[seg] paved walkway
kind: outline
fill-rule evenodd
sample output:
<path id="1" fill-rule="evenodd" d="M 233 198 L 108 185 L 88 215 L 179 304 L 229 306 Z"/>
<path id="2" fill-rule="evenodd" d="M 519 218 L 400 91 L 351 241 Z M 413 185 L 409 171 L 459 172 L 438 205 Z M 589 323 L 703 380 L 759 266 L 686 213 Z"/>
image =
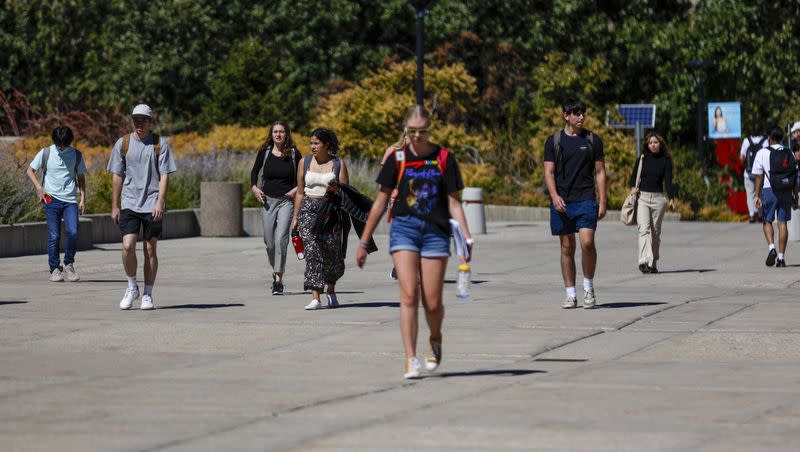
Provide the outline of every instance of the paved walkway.
<path id="1" fill-rule="evenodd" d="M 785 270 L 764 267 L 765 245 L 757 224 L 666 223 L 659 275 L 640 275 L 636 269 L 636 229 L 603 221 L 598 235 L 600 270 L 596 280 L 599 310 L 563 310 L 557 246 L 545 223 L 491 224 L 488 235 L 477 237 L 473 300 L 456 302 L 453 283 L 446 284 L 445 358 L 440 373 L 413 382 L 403 381 L 396 284 L 388 279 L 387 236 L 376 237 L 382 251 L 371 256 L 364 271 L 354 267 L 352 248 L 340 289 L 342 309 L 307 312 L 302 309 L 311 297 L 300 293 L 302 267 L 295 259 L 289 263 L 286 297 L 266 295 L 266 258 L 260 238 L 220 239 L 196 238 L 160 242 L 160 275 L 155 293 L 156 311 L 121 311 L 116 307 L 125 287 L 117 244 L 77 254 L 81 283 L 47 283 L 45 255 L 0 259 L 0 450 L 11 451 L 432 450 L 547 450 L 668 451 L 795 450 L 800 442 L 800 271 L 800 247 L 791 243 Z M 450 263 L 447 280 L 454 279 L 455 264 Z M 421 326 L 421 345 L 428 331 Z"/>

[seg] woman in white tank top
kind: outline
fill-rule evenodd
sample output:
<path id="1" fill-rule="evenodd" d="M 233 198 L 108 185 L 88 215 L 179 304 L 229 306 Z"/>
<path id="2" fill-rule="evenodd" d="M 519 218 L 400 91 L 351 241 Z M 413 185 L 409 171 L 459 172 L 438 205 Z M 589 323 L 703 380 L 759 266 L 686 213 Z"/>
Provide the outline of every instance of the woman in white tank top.
<path id="1" fill-rule="evenodd" d="M 338 138 L 330 129 L 318 128 L 313 131 L 310 136 L 311 155 L 298 165 L 298 180 L 292 229 L 297 229 L 304 243 L 306 266 L 304 277 L 304 290 L 312 290 L 312 300 L 304 309 L 315 310 L 321 307 L 321 293 L 327 285 L 327 297 L 328 309 L 339 306 L 335 291 L 335 285 L 344 273 L 345 266 L 341 247 L 342 239 L 342 229 L 341 224 L 334 225 L 333 229 L 322 234 L 314 234 L 313 227 L 318 217 L 323 214 L 326 206 L 326 192 L 339 193 L 339 183 L 349 184 L 348 172 L 344 161 L 335 156 L 339 148 Z"/>

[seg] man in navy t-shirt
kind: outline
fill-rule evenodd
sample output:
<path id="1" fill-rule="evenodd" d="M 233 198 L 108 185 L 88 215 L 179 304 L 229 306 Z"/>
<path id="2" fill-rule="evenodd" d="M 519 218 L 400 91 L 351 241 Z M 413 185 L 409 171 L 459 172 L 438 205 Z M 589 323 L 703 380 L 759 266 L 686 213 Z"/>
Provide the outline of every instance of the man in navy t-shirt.
<path id="1" fill-rule="evenodd" d="M 586 116 L 586 106 L 577 98 L 569 97 L 562 105 L 565 128 L 547 139 L 545 144 L 544 161 L 545 182 L 551 199 L 550 210 L 551 234 L 560 238 L 562 275 L 566 289 L 567 295 L 562 307 L 568 309 L 577 307 L 575 255 L 576 245 L 575 233 L 578 233 L 581 242 L 584 295 L 583 307 L 589 309 L 594 308 L 596 304 L 593 282 L 597 259 L 594 237 L 598 219 L 602 219 L 606 213 L 606 178 L 603 145 L 599 137 L 583 127 Z M 595 194 L 595 178 L 599 195 L 599 201 Z"/>

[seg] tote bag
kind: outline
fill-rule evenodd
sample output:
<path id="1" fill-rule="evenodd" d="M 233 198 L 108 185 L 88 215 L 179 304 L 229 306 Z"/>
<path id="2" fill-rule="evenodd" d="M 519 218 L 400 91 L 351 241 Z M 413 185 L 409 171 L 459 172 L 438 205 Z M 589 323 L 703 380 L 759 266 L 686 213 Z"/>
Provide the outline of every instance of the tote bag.
<path id="1" fill-rule="evenodd" d="M 639 192 L 639 188 L 644 155 L 640 156 L 636 180 L 636 193 L 630 193 L 626 198 L 621 208 L 620 217 L 621 221 L 626 225 L 633 225 L 637 223 L 637 208 Z"/>

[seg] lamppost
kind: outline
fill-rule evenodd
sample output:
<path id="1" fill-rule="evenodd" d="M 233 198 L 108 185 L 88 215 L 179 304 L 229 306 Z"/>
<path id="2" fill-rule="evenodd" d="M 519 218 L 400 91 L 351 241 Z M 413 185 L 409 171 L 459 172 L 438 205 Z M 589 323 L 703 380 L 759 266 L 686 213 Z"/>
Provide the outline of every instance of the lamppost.
<path id="1" fill-rule="evenodd" d="M 424 92 L 423 77 L 424 43 L 424 18 L 427 13 L 428 8 L 432 6 L 436 0 L 409 0 L 409 2 L 416 12 L 417 23 L 416 42 L 417 78 L 416 79 L 416 104 L 423 105 Z"/>
<path id="2" fill-rule="evenodd" d="M 698 158 L 703 166 L 705 161 L 705 149 L 704 130 L 705 114 L 704 107 L 706 102 L 705 98 L 704 81 L 705 70 L 710 67 L 714 66 L 715 62 L 711 60 L 690 60 L 687 65 L 691 68 L 700 70 L 696 76 L 697 86 L 697 129 L 696 142 Z"/>

